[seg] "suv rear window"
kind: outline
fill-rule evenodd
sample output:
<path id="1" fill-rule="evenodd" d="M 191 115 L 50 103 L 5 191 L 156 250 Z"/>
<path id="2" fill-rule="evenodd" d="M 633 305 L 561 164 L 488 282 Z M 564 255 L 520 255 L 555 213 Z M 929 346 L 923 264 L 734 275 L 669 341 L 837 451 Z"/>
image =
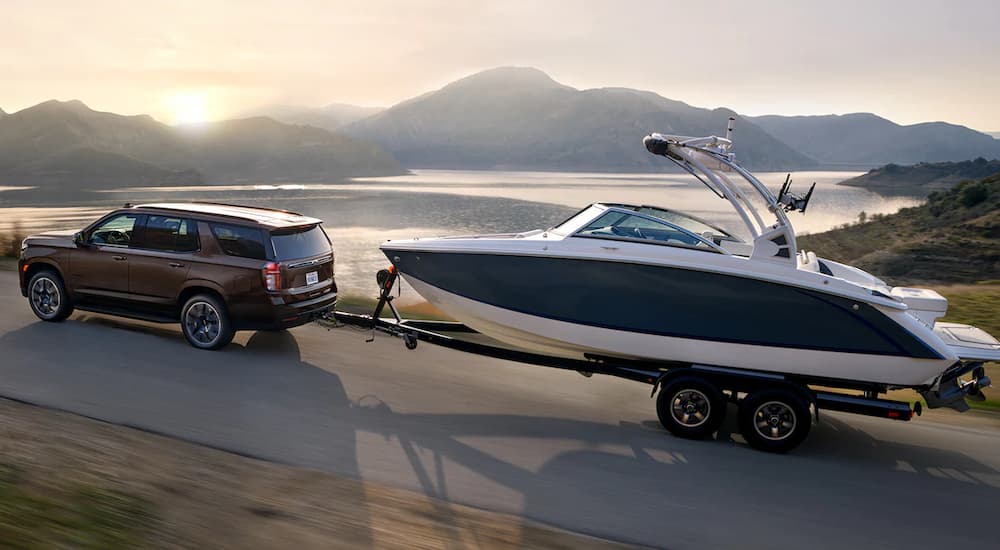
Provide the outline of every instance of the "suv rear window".
<path id="1" fill-rule="evenodd" d="M 274 248 L 276 258 L 278 261 L 303 258 L 331 253 L 331 243 L 320 225 L 315 225 L 307 228 L 299 228 L 291 230 L 283 230 L 279 232 L 272 232 L 271 241 Z"/>
<path id="2" fill-rule="evenodd" d="M 261 260 L 267 259 L 264 242 L 264 235 L 262 230 L 255 228 L 243 226 L 212 223 L 211 228 L 221 249 L 228 255 Z"/>

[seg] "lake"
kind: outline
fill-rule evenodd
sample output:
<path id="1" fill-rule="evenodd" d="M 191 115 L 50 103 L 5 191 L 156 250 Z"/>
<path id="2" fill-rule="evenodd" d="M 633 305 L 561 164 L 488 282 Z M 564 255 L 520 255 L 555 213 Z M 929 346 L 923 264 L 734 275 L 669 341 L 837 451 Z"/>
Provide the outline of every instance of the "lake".
<path id="1" fill-rule="evenodd" d="M 736 227 L 737 217 L 725 200 L 718 198 L 690 176 L 679 174 L 628 174 L 498 171 L 416 170 L 406 176 L 354 179 L 345 183 L 262 185 L 247 184 L 138 188 L 65 194 L 50 193 L 28 188 L 0 188 L 0 232 L 10 232 L 16 224 L 25 232 L 80 227 L 114 207 L 130 202 L 202 200 L 281 208 L 324 219 L 337 253 L 336 273 L 342 295 L 372 296 L 377 292 L 373 274 L 388 263 L 376 248 L 383 240 L 441 235 L 519 231 L 552 226 L 589 203 L 601 201 L 649 204 L 681 210 L 716 221 L 725 228 Z M 860 212 L 889 214 L 922 201 L 919 197 L 886 197 L 858 188 L 835 185 L 858 174 L 849 172 L 793 172 L 793 189 L 804 193 L 814 180 L 818 185 L 806 214 L 791 213 L 791 221 L 799 233 L 820 232 L 857 219 Z M 757 177 L 775 191 L 785 179 L 785 173 L 759 173 Z M 417 298 L 410 290 L 403 300 Z"/>

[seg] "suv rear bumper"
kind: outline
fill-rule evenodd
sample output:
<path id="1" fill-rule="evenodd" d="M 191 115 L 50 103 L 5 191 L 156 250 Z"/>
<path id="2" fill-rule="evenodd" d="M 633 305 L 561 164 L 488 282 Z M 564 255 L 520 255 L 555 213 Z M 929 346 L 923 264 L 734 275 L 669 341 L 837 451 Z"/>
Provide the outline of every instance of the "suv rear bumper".
<path id="1" fill-rule="evenodd" d="M 291 304 L 275 304 L 270 307 L 272 312 L 270 318 L 243 322 L 236 318 L 236 330 L 278 330 L 296 327 L 318 319 L 330 312 L 336 306 L 337 295 L 334 291 L 313 299 Z"/>

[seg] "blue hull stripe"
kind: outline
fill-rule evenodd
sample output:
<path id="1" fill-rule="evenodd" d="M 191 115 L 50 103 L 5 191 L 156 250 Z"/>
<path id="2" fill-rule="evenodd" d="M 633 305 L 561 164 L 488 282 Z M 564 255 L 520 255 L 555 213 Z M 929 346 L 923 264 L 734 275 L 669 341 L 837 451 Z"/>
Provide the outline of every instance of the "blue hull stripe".
<path id="1" fill-rule="evenodd" d="M 674 337 L 741 344 L 850 353 L 939 359 L 943 356 L 873 306 L 842 297 L 776 283 L 730 275 L 637 263 L 531 256 L 394 250 L 385 252 L 401 272 L 456 295 L 501 308 L 538 317 L 608 329 Z"/>

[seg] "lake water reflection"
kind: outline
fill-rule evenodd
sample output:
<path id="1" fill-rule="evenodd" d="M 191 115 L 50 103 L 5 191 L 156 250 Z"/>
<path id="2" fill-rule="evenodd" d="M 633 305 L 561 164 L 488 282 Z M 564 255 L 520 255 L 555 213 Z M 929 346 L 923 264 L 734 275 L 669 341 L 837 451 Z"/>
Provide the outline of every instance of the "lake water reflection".
<path id="1" fill-rule="evenodd" d="M 687 211 L 732 227 L 738 222 L 727 202 L 718 198 L 691 177 L 678 174 L 621 174 L 485 171 L 416 170 L 410 175 L 385 178 L 358 179 L 339 184 L 225 185 L 186 187 L 137 188 L 99 192 L 55 193 L 26 189 L 0 190 L 0 232 L 9 231 L 15 222 L 25 231 L 79 227 L 105 211 L 125 203 L 202 200 L 283 208 L 323 219 L 337 250 L 337 276 L 344 295 L 374 295 L 373 272 L 387 263 L 376 247 L 383 240 L 438 235 L 518 231 L 552 226 L 588 203 L 601 201 L 651 204 Z M 818 184 L 807 214 L 791 214 L 792 222 L 800 233 L 821 231 L 856 220 L 860 212 L 889 213 L 920 203 L 919 197 L 883 197 L 862 189 L 835 185 L 857 174 L 841 172 L 805 172 L 792 174 L 796 189 L 804 192 L 814 180 Z M 764 173 L 757 177 L 776 190 L 786 174 Z"/>

